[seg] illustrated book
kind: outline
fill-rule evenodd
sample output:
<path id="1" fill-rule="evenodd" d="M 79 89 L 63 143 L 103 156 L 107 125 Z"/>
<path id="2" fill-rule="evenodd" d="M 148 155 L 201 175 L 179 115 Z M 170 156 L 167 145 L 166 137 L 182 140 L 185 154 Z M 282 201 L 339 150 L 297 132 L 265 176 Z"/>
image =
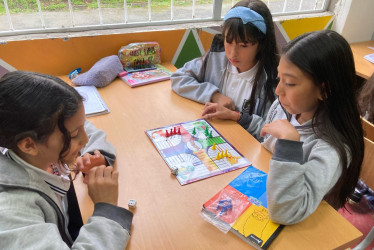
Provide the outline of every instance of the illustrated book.
<path id="1" fill-rule="evenodd" d="M 163 66 L 159 64 L 156 64 L 156 69 L 141 71 L 125 74 L 119 74 L 119 77 L 126 83 L 131 87 L 135 87 L 148 84 L 166 80 L 170 79 L 172 72 Z"/>
<path id="2" fill-rule="evenodd" d="M 83 98 L 83 102 L 85 110 L 86 117 L 94 116 L 109 113 L 110 111 L 109 109 L 100 95 L 96 87 L 94 86 L 78 86 L 80 87 L 75 87 L 75 88 Z"/>
<path id="3" fill-rule="evenodd" d="M 249 166 L 251 163 L 236 150 L 224 137 L 220 135 L 212 125 L 204 119 L 195 120 L 179 123 L 145 131 L 148 136 L 170 169 L 175 175 L 180 184 L 183 185 L 237 169 Z"/>
<path id="4" fill-rule="evenodd" d="M 209 200 L 203 204 L 201 215 L 205 220 L 212 224 L 225 233 L 231 231 L 249 244 L 258 249 L 266 249 L 281 231 L 284 226 L 272 222 L 269 218 L 267 206 L 266 189 L 266 184 L 267 174 L 259 170 L 253 166 L 250 166 Z"/>

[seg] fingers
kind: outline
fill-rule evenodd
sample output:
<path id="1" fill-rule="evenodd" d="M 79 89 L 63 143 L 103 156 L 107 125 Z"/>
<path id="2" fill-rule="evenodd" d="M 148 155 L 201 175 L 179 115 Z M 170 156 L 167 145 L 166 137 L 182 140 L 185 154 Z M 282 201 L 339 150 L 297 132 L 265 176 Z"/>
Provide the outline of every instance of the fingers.
<path id="1" fill-rule="evenodd" d="M 267 131 L 265 127 L 263 127 L 260 132 L 260 137 L 262 137 L 266 135 L 267 133 Z"/>
<path id="2" fill-rule="evenodd" d="M 111 166 L 109 166 L 104 169 L 104 173 L 103 174 L 104 178 L 110 178 L 112 177 L 113 167 Z"/>
<path id="3" fill-rule="evenodd" d="M 84 165 L 90 165 L 91 163 L 90 156 L 92 156 L 88 153 L 86 153 L 82 156 L 81 156 L 83 164 Z"/>
<path id="4" fill-rule="evenodd" d="M 95 150 L 93 156 L 94 158 L 98 158 L 102 155 L 101 154 L 99 150 Z"/>
<path id="5" fill-rule="evenodd" d="M 90 171 L 88 176 L 88 180 L 87 182 L 89 195 L 94 203 L 103 202 L 109 203 L 117 206 L 118 200 L 118 171 L 114 170 L 112 166 L 106 167 L 104 164 L 100 166 L 94 167 Z"/>

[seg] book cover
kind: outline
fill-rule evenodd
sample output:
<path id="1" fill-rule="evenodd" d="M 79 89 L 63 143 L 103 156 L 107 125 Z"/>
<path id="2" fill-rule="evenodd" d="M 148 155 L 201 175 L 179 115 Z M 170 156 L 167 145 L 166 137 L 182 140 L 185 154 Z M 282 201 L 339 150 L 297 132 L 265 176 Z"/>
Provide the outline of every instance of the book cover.
<path id="1" fill-rule="evenodd" d="M 237 235 L 251 245 L 258 249 L 266 249 L 279 233 L 283 227 L 283 225 L 276 224 L 269 219 L 266 196 L 266 184 L 267 174 L 259 170 L 252 166 L 250 166 L 237 177 L 204 204 L 201 214 L 203 218 L 221 230 L 226 233 L 230 231 Z"/>
<path id="2" fill-rule="evenodd" d="M 80 87 L 75 87 L 75 88 L 83 98 L 83 102 L 85 110 L 86 117 L 88 117 L 98 115 L 105 114 L 110 112 L 109 109 L 100 95 L 96 87 L 94 86 L 78 86 Z"/>
<path id="3" fill-rule="evenodd" d="M 129 73 L 125 75 L 119 75 L 120 78 L 131 87 L 134 87 L 152 83 L 166 80 L 170 79 L 172 72 L 166 68 L 159 64 L 156 64 L 156 69 Z"/>

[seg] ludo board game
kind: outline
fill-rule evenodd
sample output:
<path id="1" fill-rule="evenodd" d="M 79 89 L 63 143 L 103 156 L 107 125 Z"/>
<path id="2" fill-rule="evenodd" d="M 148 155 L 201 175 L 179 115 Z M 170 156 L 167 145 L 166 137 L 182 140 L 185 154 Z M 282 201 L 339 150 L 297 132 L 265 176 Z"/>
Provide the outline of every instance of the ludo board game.
<path id="1" fill-rule="evenodd" d="M 219 134 L 209 122 L 204 119 L 197 119 L 199 120 L 190 121 L 145 131 L 148 136 L 180 183 L 182 185 L 194 182 L 206 178 L 237 169 L 249 166 L 251 163 L 245 158 L 228 142 Z"/>

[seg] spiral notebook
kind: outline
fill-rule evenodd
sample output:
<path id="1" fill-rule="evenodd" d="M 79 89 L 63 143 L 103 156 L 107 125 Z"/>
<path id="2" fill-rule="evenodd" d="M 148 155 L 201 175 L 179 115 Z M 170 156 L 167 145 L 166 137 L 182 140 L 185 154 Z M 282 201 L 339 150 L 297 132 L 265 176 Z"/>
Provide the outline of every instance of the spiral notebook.
<path id="1" fill-rule="evenodd" d="M 80 87 L 75 87 L 75 88 L 83 98 L 84 100 L 83 102 L 85 110 L 86 117 L 94 116 L 109 113 L 110 111 L 109 109 L 100 95 L 96 87 L 94 86 L 78 86 Z"/>

